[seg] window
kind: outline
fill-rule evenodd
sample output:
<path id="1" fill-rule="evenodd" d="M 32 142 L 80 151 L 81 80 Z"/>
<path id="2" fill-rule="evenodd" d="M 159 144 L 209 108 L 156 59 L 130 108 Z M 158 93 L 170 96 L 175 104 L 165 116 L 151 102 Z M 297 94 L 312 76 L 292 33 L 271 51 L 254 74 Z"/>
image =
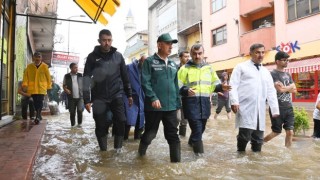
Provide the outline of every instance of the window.
<path id="1" fill-rule="evenodd" d="M 212 45 L 214 46 L 223 44 L 227 42 L 227 30 L 226 26 L 223 26 L 219 28 L 212 31 Z"/>
<path id="2" fill-rule="evenodd" d="M 268 15 L 268 16 L 255 20 L 252 23 L 252 29 L 255 29 L 263 27 L 267 27 L 268 23 L 269 25 L 273 24 L 273 15 Z"/>
<path id="3" fill-rule="evenodd" d="M 225 7 L 226 5 L 226 0 L 211 0 L 211 12 L 213 13 Z"/>
<path id="4" fill-rule="evenodd" d="M 318 13 L 320 10 L 320 0 L 287 0 L 288 12 L 288 21 L 291 21 L 297 19 L 313 14 Z"/>

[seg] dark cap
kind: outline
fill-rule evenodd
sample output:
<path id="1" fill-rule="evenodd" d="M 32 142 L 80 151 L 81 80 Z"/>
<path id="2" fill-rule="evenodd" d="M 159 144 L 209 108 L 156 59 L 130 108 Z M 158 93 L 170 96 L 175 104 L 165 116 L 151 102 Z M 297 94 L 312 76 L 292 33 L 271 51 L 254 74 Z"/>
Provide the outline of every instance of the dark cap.
<path id="1" fill-rule="evenodd" d="M 169 42 L 176 43 L 179 41 L 175 39 L 172 39 L 169 33 L 164 33 L 166 34 L 161 34 L 158 38 L 157 42 Z"/>
<path id="2" fill-rule="evenodd" d="M 39 52 L 35 52 L 33 56 L 36 57 L 42 57 L 42 54 Z"/>
<path id="3" fill-rule="evenodd" d="M 290 57 L 287 53 L 282 51 L 278 51 L 275 56 L 275 60 L 280 60 L 284 58 L 289 58 Z"/>

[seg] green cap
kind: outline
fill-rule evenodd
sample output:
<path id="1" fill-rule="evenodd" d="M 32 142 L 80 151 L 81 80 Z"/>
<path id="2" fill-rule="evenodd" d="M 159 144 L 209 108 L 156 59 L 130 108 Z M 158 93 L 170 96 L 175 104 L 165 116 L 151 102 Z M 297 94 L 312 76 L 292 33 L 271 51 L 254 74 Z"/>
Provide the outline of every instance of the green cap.
<path id="1" fill-rule="evenodd" d="M 179 41 L 176 39 L 172 39 L 169 33 L 163 33 L 165 34 L 161 34 L 158 38 L 157 42 L 169 42 L 176 43 Z"/>

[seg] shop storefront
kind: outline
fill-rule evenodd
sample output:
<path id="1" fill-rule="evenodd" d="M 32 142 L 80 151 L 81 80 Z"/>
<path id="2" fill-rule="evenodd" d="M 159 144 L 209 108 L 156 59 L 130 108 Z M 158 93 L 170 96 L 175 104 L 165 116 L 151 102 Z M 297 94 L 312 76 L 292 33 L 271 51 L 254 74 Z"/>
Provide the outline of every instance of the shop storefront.
<path id="1" fill-rule="evenodd" d="M 289 73 L 290 73 L 295 83 L 297 88 L 297 93 L 292 94 L 292 101 L 295 102 L 315 102 L 318 94 L 320 91 L 320 56 L 318 57 L 310 58 L 298 61 L 295 61 L 289 62 L 288 67 L 284 70 Z M 274 69 L 276 68 L 275 64 L 270 66 L 265 66 L 270 70 Z"/>
<path id="2" fill-rule="evenodd" d="M 293 102 L 315 102 L 318 94 L 320 91 L 320 57 L 314 57 L 316 58 L 311 58 L 300 61 L 293 62 L 289 63 L 288 67 L 284 70 L 291 74 L 297 88 L 297 93 L 293 94 L 292 98 Z"/>

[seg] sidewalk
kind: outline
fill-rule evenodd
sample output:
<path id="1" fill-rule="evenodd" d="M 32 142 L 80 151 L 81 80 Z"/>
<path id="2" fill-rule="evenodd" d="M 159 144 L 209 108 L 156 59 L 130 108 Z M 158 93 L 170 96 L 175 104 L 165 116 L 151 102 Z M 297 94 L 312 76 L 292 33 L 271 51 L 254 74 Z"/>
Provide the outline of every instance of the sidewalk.
<path id="1" fill-rule="evenodd" d="M 47 124 L 46 120 L 42 120 L 39 125 L 34 125 L 32 121 L 28 120 L 16 120 L 0 129 L 0 163 L 0 179 L 10 179 L 14 180 L 19 179 L 19 180 L 28 179 L 32 179 L 32 169 L 38 150 L 40 146 L 41 139 L 44 132 Z"/>

